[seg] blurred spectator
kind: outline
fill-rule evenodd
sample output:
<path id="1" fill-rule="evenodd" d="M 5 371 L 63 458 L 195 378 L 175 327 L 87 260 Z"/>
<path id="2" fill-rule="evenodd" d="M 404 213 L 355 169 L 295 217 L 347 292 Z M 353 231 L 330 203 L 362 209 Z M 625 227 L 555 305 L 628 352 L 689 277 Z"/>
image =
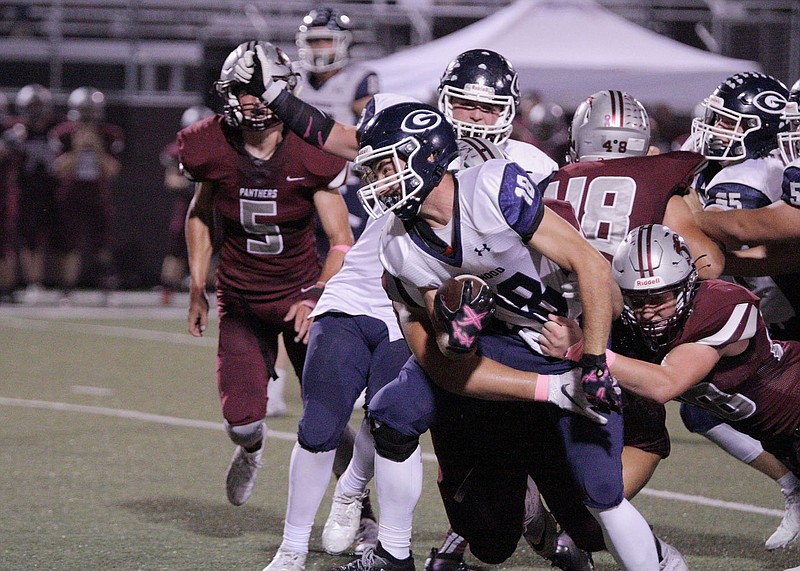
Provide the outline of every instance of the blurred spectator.
<path id="1" fill-rule="evenodd" d="M 569 130 L 566 116 L 562 107 L 554 103 L 543 101 L 537 92 L 529 92 L 521 97 L 519 112 L 514 119 L 512 138 L 532 144 L 544 152 L 561 166 L 565 165 L 569 144 Z"/>
<path id="2" fill-rule="evenodd" d="M 12 179 L 13 165 L 11 150 L 8 143 L 4 138 L 0 136 L 0 304 L 14 302 L 14 287 L 16 283 L 16 259 L 15 242 L 16 220 L 18 204 L 18 190 Z M 8 114 L 8 101 L 6 96 L 0 91 L 0 131 L 4 132 L 10 125 Z"/>
<path id="3" fill-rule="evenodd" d="M 10 120 L 10 126 L 4 130 L 2 138 L 9 154 L 11 185 L 18 194 L 18 207 L 16 223 L 16 238 L 23 281 L 26 287 L 23 298 L 26 303 L 36 303 L 41 297 L 45 275 L 45 264 L 47 248 L 51 245 L 55 214 L 54 199 L 55 180 L 53 170 L 56 154 L 48 140 L 48 133 L 56 122 L 53 113 L 52 93 L 40 84 L 29 84 L 19 90 L 15 98 L 15 117 Z"/>
<path id="4" fill-rule="evenodd" d="M 58 181 L 56 196 L 57 213 L 56 224 L 58 235 L 56 247 L 61 259 L 60 282 L 62 301 L 67 302 L 81 275 L 83 247 L 95 259 L 99 270 L 101 287 L 108 292 L 116 287 L 112 253 L 112 220 L 113 210 L 111 186 L 120 169 L 118 158 L 125 144 L 121 127 L 104 122 L 105 95 L 93 87 L 80 87 L 69 95 L 67 121 L 58 124 L 51 133 L 52 140 L 61 152 L 56 161 L 55 171 Z"/>
<path id="5" fill-rule="evenodd" d="M 161 151 L 160 160 L 165 170 L 164 177 L 164 188 L 172 202 L 167 253 L 162 261 L 160 278 L 161 282 L 161 305 L 169 305 L 173 292 L 180 287 L 187 274 L 188 267 L 186 243 L 184 229 L 187 210 L 194 192 L 193 184 L 181 173 L 177 144 L 174 140 Z M 188 107 L 183 113 L 181 119 L 181 128 L 184 129 L 199 120 L 212 116 L 214 112 L 207 107 L 200 105 Z"/>

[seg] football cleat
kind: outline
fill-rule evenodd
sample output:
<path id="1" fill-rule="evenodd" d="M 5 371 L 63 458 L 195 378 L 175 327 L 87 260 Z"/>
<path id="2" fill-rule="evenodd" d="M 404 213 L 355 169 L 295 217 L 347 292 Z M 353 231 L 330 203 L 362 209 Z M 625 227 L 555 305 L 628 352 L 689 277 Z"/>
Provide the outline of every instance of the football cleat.
<path id="1" fill-rule="evenodd" d="M 577 547 L 573 540 L 567 533 L 562 531 L 558 536 L 555 551 L 553 555 L 550 559 L 552 566 L 567 571 L 594 571 L 594 566 L 591 554 Z"/>
<path id="2" fill-rule="evenodd" d="M 231 504 L 238 506 L 243 505 L 249 498 L 252 493 L 256 481 L 258 469 L 262 467 L 262 457 L 266 442 L 267 429 L 263 426 L 261 447 L 253 453 L 248 452 L 241 446 L 237 446 L 229 466 L 226 476 L 226 493 Z"/>
<path id="3" fill-rule="evenodd" d="M 360 524 L 356 535 L 354 551 L 356 555 L 362 555 L 367 548 L 373 548 L 377 545 L 378 537 L 378 531 L 379 527 L 377 522 L 373 519 L 369 517 L 362 517 L 360 520 Z"/>
<path id="4" fill-rule="evenodd" d="M 544 518 L 544 529 L 539 537 L 531 537 L 526 530 L 523 536 L 532 549 L 543 558 L 551 562 L 552 566 L 567 571 L 593 571 L 594 565 L 590 554 L 578 548 L 570 536 L 565 532 L 558 533 L 556 521 L 550 513 L 546 512 Z"/>
<path id="5" fill-rule="evenodd" d="M 449 553 L 440 554 L 437 548 L 432 548 L 429 557 L 425 560 L 424 567 L 424 571 L 468 571 L 468 568 L 463 558 L 463 554 Z"/>
<path id="6" fill-rule="evenodd" d="M 659 571 L 689 571 L 688 565 L 681 553 L 673 546 L 656 537 L 656 542 L 659 560 Z"/>
<path id="7" fill-rule="evenodd" d="M 390 556 L 378 542 L 375 548 L 366 549 L 360 559 L 357 559 L 345 565 L 336 567 L 328 571 L 415 571 L 415 566 L 412 554 L 407 558 L 399 561 Z"/>
<path id="8" fill-rule="evenodd" d="M 368 495 L 366 491 L 362 494 L 351 496 L 335 492 L 329 516 L 324 526 L 322 534 L 322 546 L 327 553 L 337 555 L 345 552 L 354 542 L 358 533 L 361 521 L 361 513 L 364 499 Z"/>
<path id="9" fill-rule="evenodd" d="M 292 551 L 279 546 L 278 551 L 270 563 L 261 571 L 304 571 L 307 554 Z"/>
<path id="10" fill-rule="evenodd" d="M 776 549 L 783 548 L 796 541 L 800 535 L 800 489 L 796 489 L 788 492 L 784 492 L 785 504 L 785 514 L 778 528 L 767 540 L 765 544 L 765 548 L 770 551 Z"/>

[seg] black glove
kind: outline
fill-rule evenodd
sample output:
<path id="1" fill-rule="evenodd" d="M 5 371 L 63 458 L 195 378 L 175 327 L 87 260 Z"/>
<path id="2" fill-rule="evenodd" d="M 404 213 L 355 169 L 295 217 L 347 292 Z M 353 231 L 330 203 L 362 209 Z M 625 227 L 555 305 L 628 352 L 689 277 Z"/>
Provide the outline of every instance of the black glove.
<path id="1" fill-rule="evenodd" d="M 588 401 L 598 409 L 604 412 L 622 412 L 621 390 L 618 383 L 609 371 L 605 354 L 599 355 L 584 354 L 579 361 L 582 371 L 582 387 Z"/>
<path id="2" fill-rule="evenodd" d="M 446 349 L 457 354 L 465 354 L 473 352 L 477 346 L 477 339 L 481 332 L 490 321 L 495 310 L 495 297 L 489 286 L 484 284 L 477 293 L 473 295 L 473 280 L 464 280 L 459 306 L 454 309 L 449 308 L 442 294 L 438 292 L 434 300 L 434 309 L 436 318 L 440 326 L 447 335 Z"/>

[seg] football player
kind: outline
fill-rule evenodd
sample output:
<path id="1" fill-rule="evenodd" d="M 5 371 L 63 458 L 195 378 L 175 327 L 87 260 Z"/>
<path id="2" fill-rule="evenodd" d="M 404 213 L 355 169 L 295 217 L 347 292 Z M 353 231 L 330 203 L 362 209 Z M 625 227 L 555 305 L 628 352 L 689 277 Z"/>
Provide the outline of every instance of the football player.
<path id="1" fill-rule="evenodd" d="M 732 424 L 739 430 L 762 442 L 764 447 L 797 472 L 798 464 L 796 442 L 800 419 L 800 343 L 793 341 L 772 341 L 758 306 L 758 298 L 742 286 L 721 280 L 697 281 L 697 271 L 690 252 L 681 237 L 664 225 L 644 225 L 631 231 L 614 256 L 613 265 L 614 276 L 623 293 L 625 303 L 622 318 L 630 332 L 644 345 L 662 356 L 660 364 L 609 354 L 610 370 L 625 388 L 640 395 L 663 403 L 673 399 L 689 402 Z"/>
<path id="2" fill-rule="evenodd" d="M 15 238 L 19 248 L 19 259 L 22 279 L 26 287 L 22 300 L 27 303 L 35 303 L 41 299 L 45 274 L 46 250 L 52 246 L 54 238 L 55 210 L 54 205 L 57 182 L 53 172 L 56 154 L 48 140 L 48 133 L 58 121 L 54 118 L 53 99 L 50 90 L 39 84 L 30 84 L 22 87 L 15 96 L 14 104 L 16 116 L 11 119 L 11 125 L 2 134 L 9 156 L 12 180 L 11 184 L 19 193 L 17 221 L 16 227 L 18 234 Z"/>
<path id="3" fill-rule="evenodd" d="M 325 149 L 346 158 L 354 158 L 358 148 L 356 130 L 327 117 L 314 108 L 301 103 L 289 95 L 283 96 L 268 83 L 263 97 L 275 105 L 276 114 L 284 118 L 295 132 Z M 383 454 L 379 447 L 375 460 L 376 472 L 380 472 L 378 464 L 385 464 L 387 472 L 396 474 L 395 481 L 406 485 L 405 493 L 394 492 L 382 505 L 381 530 L 391 527 L 404 533 L 379 533 L 383 548 L 400 560 L 408 557 L 413 509 L 419 496 L 419 486 L 412 485 L 418 480 L 411 475 L 422 476 L 404 468 L 395 468 L 399 463 Z M 555 562 L 555 554 L 565 563 L 559 565 L 570 565 L 572 557 L 583 558 L 583 564 L 589 565 L 585 555 L 581 555 L 574 546 L 558 545 L 559 539 L 555 533 L 545 534 L 546 528 L 552 532 L 556 526 L 546 526 L 549 515 L 538 500 L 538 494 L 532 494 L 535 498 L 539 508 L 540 518 L 535 518 L 537 525 L 531 526 L 531 532 L 525 536 L 538 546 L 538 551 Z M 487 50 L 480 50 L 475 54 L 470 54 L 475 65 L 486 68 L 488 62 L 493 67 L 490 74 L 480 77 L 480 81 L 494 80 L 502 75 L 500 83 L 492 83 L 512 95 L 503 99 L 509 103 L 517 88 L 516 75 L 503 57 Z M 533 147 L 528 146 L 530 153 L 520 156 L 534 181 L 540 182 L 549 178 L 556 167 L 555 163 Z M 484 160 L 494 153 L 503 156 L 493 144 L 477 139 L 469 139 L 470 143 L 464 149 L 466 154 L 480 155 Z M 335 500 L 331 513 L 331 518 L 342 511 Z M 336 524 L 329 529 L 353 529 L 354 526 Z M 349 495 L 352 502 L 362 490 L 351 489 Z M 480 93 L 462 94 L 467 97 L 486 97 L 485 90 Z M 493 121 L 499 114 L 490 109 L 486 115 L 494 115 Z M 341 545 L 347 544 L 348 540 L 342 539 Z M 414 466 L 413 458 L 408 461 Z M 348 478 L 342 478 L 341 484 Z M 448 77 L 447 71 L 443 77 Z"/>
<path id="4" fill-rule="evenodd" d="M 100 284 L 107 294 L 115 287 L 112 247 L 113 209 L 112 184 L 120 170 L 119 156 L 124 146 L 124 137 L 121 127 L 105 122 L 105 94 L 92 87 L 79 87 L 70 93 L 67 103 L 68 109 L 67 120 L 55 126 L 49 136 L 61 153 L 56 160 L 54 170 L 59 181 L 56 193 L 56 221 L 59 238 L 56 243 L 56 250 L 61 260 L 60 286 L 62 290 L 62 303 L 69 303 L 71 292 L 78 283 L 82 269 L 81 246 L 84 240 L 88 243 L 90 254 L 96 258 L 100 273 Z"/>
<path id="5" fill-rule="evenodd" d="M 369 408 L 377 446 L 390 442 L 394 457 L 410 456 L 421 430 L 431 428 L 441 469 L 440 487 L 452 528 L 469 541 L 471 552 L 485 562 L 500 563 L 517 547 L 524 509 L 513 501 L 525 497 L 528 462 L 538 462 L 528 449 L 512 454 L 520 435 L 501 437 L 483 424 L 494 425 L 531 407 L 527 419 L 541 415 L 553 434 L 565 435 L 566 461 L 580 491 L 578 495 L 599 523 L 610 551 L 626 569 L 659 569 L 656 548 L 645 520 L 623 497 L 621 469 L 622 422 L 618 412 L 618 393 L 611 377 L 606 375 L 602 357 L 613 313 L 614 289 L 607 281 L 610 270 L 606 261 L 572 226 L 544 205 L 538 189 L 520 166 L 501 158 L 454 174 L 446 169 L 456 144 L 443 115 L 429 106 L 398 105 L 377 115 L 365 128 L 357 161 L 366 171 L 365 183 L 360 192 L 365 207 L 375 218 L 392 213 L 381 240 L 381 260 L 386 270 L 387 285 L 414 357 L 404 367 L 398 379 L 378 393 Z M 583 391 L 596 406 L 606 408 L 605 427 L 596 426 L 580 416 L 522 402 L 492 406 L 483 401 L 519 398 L 546 400 L 544 385 L 537 394 L 530 382 L 510 389 L 503 378 L 463 375 L 449 363 L 444 368 L 429 343 L 436 287 L 450 277 L 467 273 L 483 278 L 497 297 L 496 321 L 478 338 L 480 355 L 466 359 L 468 370 L 484 357 L 515 368 L 540 373 L 537 384 L 571 374 L 580 375 Z M 580 310 L 578 304 L 564 296 L 565 270 L 575 273 L 592 339 L 591 357 L 583 357 L 582 373 L 568 373 L 575 364 L 545 358 L 534 340 L 550 308 L 564 316 Z M 474 485 L 482 490 L 467 500 L 458 496 L 474 468 Z M 574 523 L 561 506 L 548 503 L 568 532 Z M 519 462 L 499 463 L 489 450 L 518 457 Z M 492 468 L 509 471 L 508 477 L 490 474 Z M 469 434 L 471 452 L 466 452 L 462 434 Z M 363 560 L 346 567 L 359 570 L 367 564 Z M 536 481 L 546 498 L 547 483 Z M 581 433 L 578 441 L 566 436 Z"/>
<path id="6" fill-rule="evenodd" d="M 208 117 L 179 132 L 177 140 L 181 165 L 196 187 L 185 221 L 191 283 L 188 317 L 189 333 L 202 337 L 207 325 L 209 306 L 205 285 L 212 253 L 212 228 L 216 219 L 222 227 L 222 242 L 216 274 L 219 323 L 218 384 L 226 432 L 237 446 L 226 476 L 226 493 L 231 504 L 242 505 L 250 498 L 262 458 L 266 434 L 265 418 L 270 380 L 277 350 L 278 334 L 284 335 L 287 352 L 298 378 L 302 377 L 311 313 L 329 278 L 340 268 L 345 253 L 353 243 L 345 206 L 338 189 L 346 173 L 345 161 L 316 150 L 285 129 L 280 120 L 260 102 L 263 80 L 237 77 L 237 66 L 246 55 L 258 52 L 261 58 L 269 59 L 272 72 L 284 82 L 282 89 L 293 90 L 297 79 L 285 54 L 269 43 L 252 41 L 241 44 L 227 56 L 215 87 L 224 104 L 224 114 Z M 317 214 L 332 246 L 323 265 L 316 251 L 313 215 Z"/>
<path id="7" fill-rule="evenodd" d="M 161 269 L 161 305 L 169 305 L 174 291 L 179 288 L 187 270 L 186 251 L 186 243 L 184 231 L 184 227 L 188 206 L 193 194 L 193 186 L 180 170 L 177 143 L 173 141 L 164 147 L 160 155 L 160 161 L 164 169 L 164 187 L 172 199 L 172 206 L 170 219 L 167 252 L 162 262 Z M 184 110 L 181 116 L 180 124 L 182 129 L 186 128 L 195 122 L 207 118 L 215 113 L 209 108 L 201 105 L 193 105 Z"/>

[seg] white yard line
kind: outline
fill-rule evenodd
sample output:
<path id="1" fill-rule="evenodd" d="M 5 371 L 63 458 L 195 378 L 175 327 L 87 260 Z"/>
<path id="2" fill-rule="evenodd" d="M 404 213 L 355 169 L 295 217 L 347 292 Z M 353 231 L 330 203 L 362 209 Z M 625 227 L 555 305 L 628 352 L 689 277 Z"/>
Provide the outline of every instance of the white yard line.
<path id="1" fill-rule="evenodd" d="M 147 318 L 157 314 L 162 317 L 173 311 L 156 308 L 111 308 L 52 308 L 51 312 L 44 308 L 40 313 L 27 308 L 28 312 L 0 312 L 0 325 L 19 329 L 48 331 L 66 331 L 110 337 L 115 337 L 198 346 L 216 346 L 218 340 L 214 337 L 193 338 L 187 333 L 172 333 L 117 326 L 110 326 L 62 321 L 66 318 Z M 0 406 L 22 407 L 108 416 L 184 427 L 223 430 L 222 423 L 180 418 L 129 410 L 54 402 L 0 397 Z M 675 492 L 646 488 L 641 491 L 643 495 L 736 511 L 780 517 L 784 515 L 783 510 L 770 509 L 743 503 L 731 502 Z M 281 440 L 296 441 L 296 434 L 269 430 L 269 437 Z M 436 460 L 434 454 L 424 453 L 422 459 L 432 462 Z"/>
<path id="2" fill-rule="evenodd" d="M 77 405 L 67 403 L 0 397 L 0 406 L 18 407 L 98 415 L 183 427 L 207 429 L 222 431 L 223 427 L 222 422 L 215 422 L 153 414 L 138 411 L 94 406 Z M 645 488 L 641 494 L 669 500 L 736 511 L 779 517 L 783 517 L 783 510 L 770 509 L 743 503 L 724 501 L 706 497 L 675 492 Z M 268 430 L 268 436 L 275 439 L 293 442 L 296 438 L 296 434 L 272 430 Z M 426 453 L 422 458 L 427 461 L 435 461 L 435 455 Z"/>

